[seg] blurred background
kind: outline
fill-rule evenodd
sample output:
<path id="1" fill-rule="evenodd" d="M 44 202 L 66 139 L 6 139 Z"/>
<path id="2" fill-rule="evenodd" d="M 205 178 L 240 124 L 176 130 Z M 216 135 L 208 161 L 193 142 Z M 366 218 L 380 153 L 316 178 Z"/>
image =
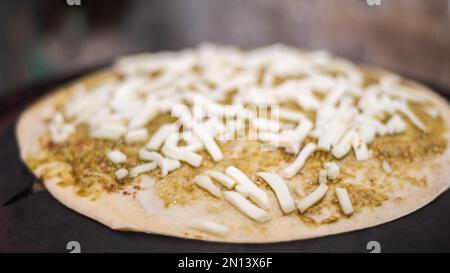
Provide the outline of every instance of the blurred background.
<path id="1" fill-rule="evenodd" d="M 326 49 L 334 53 L 354 60 L 382 66 L 450 91 L 450 0 L 230 0 L 80 0 L 80 5 L 76 5 L 77 0 L 0 0 L 0 96 L 19 88 L 79 71 L 87 68 L 106 64 L 119 55 L 143 51 L 153 51 L 191 47 L 206 41 L 236 45 L 248 48 L 280 42 L 295 46 L 318 49 Z"/>

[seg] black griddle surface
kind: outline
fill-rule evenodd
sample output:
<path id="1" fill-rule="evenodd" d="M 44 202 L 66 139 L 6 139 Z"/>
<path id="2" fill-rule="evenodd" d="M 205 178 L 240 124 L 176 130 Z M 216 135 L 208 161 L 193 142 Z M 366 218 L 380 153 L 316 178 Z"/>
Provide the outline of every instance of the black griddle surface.
<path id="1" fill-rule="evenodd" d="M 5 114 L 5 107 L 15 107 L 14 116 L 8 119 L 0 135 L 0 252 L 70 252 L 66 248 L 67 242 L 76 241 L 80 243 L 82 252 L 176 252 L 180 253 L 201 252 L 230 252 L 234 253 L 251 252 L 370 252 L 366 248 L 368 242 L 377 241 L 381 244 L 381 252 L 450 252 L 450 190 L 443 194 L 434 201 L 423 208 L 409 215 L 388 223 L 368 229 L 314 239 L 281 243 L 261 244 L 233 244 L 205 242 L 158 235 L 114 231 L 63 206 L 47 192 L 30 193 L 30 185 L 35 181 L 32 174 L 24 167 L 19 158 L 14 129 L 18 111 L 38 95 L 73 77 L 69 77 L 30 88 L 17 93 L 23 99 L 0 99 L 0 106 L 5 106 L 1 111 Z"/>

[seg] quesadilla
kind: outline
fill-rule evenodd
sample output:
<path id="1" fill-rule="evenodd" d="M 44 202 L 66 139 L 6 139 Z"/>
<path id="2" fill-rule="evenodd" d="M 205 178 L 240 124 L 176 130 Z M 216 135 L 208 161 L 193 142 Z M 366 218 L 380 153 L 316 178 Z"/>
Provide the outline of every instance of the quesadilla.
<path id="1" fill-rule="evenodd" d="M 42 98 L 23 113 L 17 125 L 17 136 L 23 161 L 42 182 L 51 195 L 64 205 L 113 229 L 151 233 L 209 241 L 262 243 L 306 239 L 362 229 L 385 223 L 411 213 L 431 202 L 449 188 L 450 152 L 448 147 L 450 116 L 450 109 L 447 101 L 425 86 L 380 69 L 354 63 L 331 55 L 325 51 L 311 51 L 276 45 L 251 50 L 208 44 L 197 48 L 175 52 L 147 53 L 118 59 L 113 66 L 70 83 Z"/>

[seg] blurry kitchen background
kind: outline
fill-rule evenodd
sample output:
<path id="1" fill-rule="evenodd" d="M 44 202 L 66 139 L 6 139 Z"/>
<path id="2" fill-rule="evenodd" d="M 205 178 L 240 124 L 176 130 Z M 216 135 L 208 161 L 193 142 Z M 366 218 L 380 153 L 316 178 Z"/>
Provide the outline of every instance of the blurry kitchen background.
<path id="1" fill-rule="evenodd" d="M 69 74 L 106 63 L 119 55 L 147 50 L 152 51 L 192 47 L 206 41 L 236 45 L 248 48 L 280 42 L 295 46 L 318 49 L 326 49 L 334 53 L 354 60 L 382 66 L 426 82 L 432 83 L 450 92 L 450 0 L 225 0 L 80 0 L 81 6 L 71 6 L 67 4 L 78 0 L 0 0 L 0 97 L 7 92 L 38 82 Z"/>

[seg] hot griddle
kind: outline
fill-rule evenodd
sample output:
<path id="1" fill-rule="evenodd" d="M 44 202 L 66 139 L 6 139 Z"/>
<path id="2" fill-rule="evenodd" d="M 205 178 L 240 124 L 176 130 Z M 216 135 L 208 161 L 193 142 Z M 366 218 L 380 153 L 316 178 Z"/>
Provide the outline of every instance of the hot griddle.
<path id="1" fill-rule="evenodd" d="M 362 230 L 321 238 L 281 243 L 261 244 L 236 244 L 204 242 L 158 235 L 114 231 L 63 206 L 46 191 L 34 192 L 31 187 L 37 181 L 20 160 L 15 135 L 15 124 L 21 111 L 35 99 L 60 85 L 98 68 L 98 67 L 16 91 L 5 97 L 0 97 L 0 252 L 70 252 L 66 249 L 68 242 L 75 241 L 81 245 L 81 252 L 176 252 L 180 253 L 203 252 L 229 252 L 233 253 L 252 252 L 369 252 L 366 245 L 373 240 L 380 243 L 382 252 L 450 252 L 450 191 L 446 192 L 430 204 L 409 215 L 383 225 Z M 441 89 L 433 87 L 443 94 L 450 94 Z"/>

